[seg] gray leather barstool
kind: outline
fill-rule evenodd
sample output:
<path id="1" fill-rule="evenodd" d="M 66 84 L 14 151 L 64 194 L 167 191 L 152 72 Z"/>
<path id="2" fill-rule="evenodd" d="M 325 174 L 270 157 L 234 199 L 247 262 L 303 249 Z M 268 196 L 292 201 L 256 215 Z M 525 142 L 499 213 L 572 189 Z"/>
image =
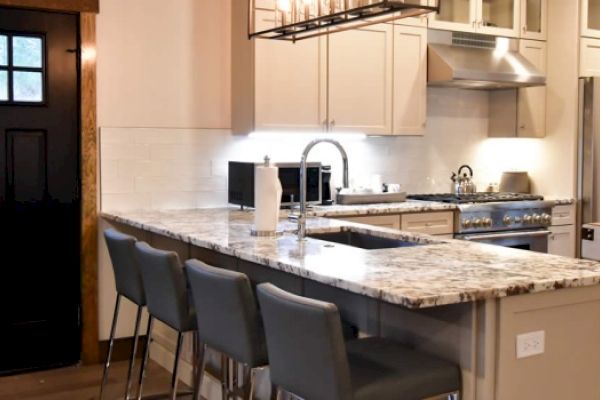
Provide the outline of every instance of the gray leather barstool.
<path id="1" fill-rule="evenodd" d="M 147 306 L 150 317 L 148 327 L 147 345 L 140 374 L 138 400 L 142 398 L 144 376 L 149 357 L 153 323 L 156 318 L 177 331 L 178 335 L 171 384 L 170 399 L 177 399 L 177 390 L 179 366 L 184 333 L 196 333 L 196 315 L 190 304 L 190 296 L 187 286 L 187 282 L 183 268 L 176 253 L 155 249 L 143 242 L 137 242 L 134 247 L 139 266 L 146 295 Z M 194 390 L 196 398 L 199 394 L 199 373 L 195 362 L 195 375 Z M 194 360 L 199 359 L 199 354 L 195 354 Z M 193 343 L 197 343 L 195 336 Z"/>
<path id="2" fill-rule="evenodd" d="M 316 400 L 413 400 L 450 398 L 458 399 L 461 384 L 460 370 L 457 365 L 423 353 L 418 352 L 389 339 L 375 338 L 360 339 L 344 343 L 338 308 L 333 304 L 302 297 L 286 292 L 270 284 L 262 284 L 256 289 L 264 321 L 271 369 L 271 380 L 282 390 L 305 399 Z"/>
<path id="3" fill-rule="evenodd" d="M 110 335 L 108 352 L 104 368 L 100 391 L 100 400 L 103 400 L 104 389 L 107 382 L 113 350 L 115 335 L 122 297 L 127 298 L 137 306 L 137 311 L 134 330 L 134 338 L 132 351 L 129 363 L 126 389 L 124 399 L 128 400 L 132 382 L 132 376 L 138 344 L 140 323 L 143 309 L 146 304 L 146 300 L 140 272 L 135 256 L 135 248 L 136 238 L 119 232 L 113 229 L 109 229 L 104 231 L 105 238 L 113 268 L 116 286 L 117 295 Z"/>
<path id="4" fill-rule="evenodd" d="M 227 387 L 226 380 L 223 378 L 222 386 L 225 398 L 241 396 L 246 399 L 252 399 L 254 394 L 255 370 L 264 367 L 268 364 L 268 358 L 262 322 L 249 278 L 245 274 L 209 266 L 197 260 L 190 260 L 184 263 L 198 320 L 198 338 L 202 344 L 220 352 L 236 362 L 243 364 L 244 368 L 243 390 L 239 394 L 236 386 L 232 390 Z M 200 364 L 201 371 L 205 363 L 203 359 Z"/>

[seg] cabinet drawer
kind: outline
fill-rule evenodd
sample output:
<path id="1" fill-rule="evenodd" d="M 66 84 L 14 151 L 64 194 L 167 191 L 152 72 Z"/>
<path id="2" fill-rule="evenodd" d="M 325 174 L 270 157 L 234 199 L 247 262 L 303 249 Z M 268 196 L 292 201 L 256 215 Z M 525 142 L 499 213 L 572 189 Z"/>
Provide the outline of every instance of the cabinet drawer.
<path id="1" fill-rule="evenodd" d="M 453 212 L 438 212 L 434 213 L 427 213 L 405 214 L 401 216 L 401 230 L 413 232 L 424 233 L 434 235 L 441 235 L 450 234 L 454 232 L 453 225 L 454 217 Z"/>
<path id="2" fill-rule="evenodd" d="M 351 222 L 360 223 L 370 225 L 383 227 L 395 229 L 400 229 L 400 217 L 397 215 L 384 215 L 380 216 L 363 216 L 343 218 L 345 220 Z"/>
<path id="3" fill-rule="evenodd" d="M 552 215 L 552 226 L 571 225 L 575 224 L 575 205 L 561 205 L 553 208 Z"/>

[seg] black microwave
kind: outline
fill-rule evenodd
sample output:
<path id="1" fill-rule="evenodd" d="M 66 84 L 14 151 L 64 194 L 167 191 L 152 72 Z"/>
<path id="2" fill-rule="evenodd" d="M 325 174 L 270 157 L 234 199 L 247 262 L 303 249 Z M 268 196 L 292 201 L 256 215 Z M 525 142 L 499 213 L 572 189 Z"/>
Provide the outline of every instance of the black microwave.
<path id="1" fill-rule="evenodd" d="M 255 168 L 263 163 L 241 162 L 230 161 L 228 169 L 228 201 L 230 204 L 239 205 L 243 207 L 254 207 Z M 300 195 L 299 191 L 300 183 L 300 163 L 274 163 L 279 168 L 278 173 L 282 188 L 282 206 L 290 206 L 299 202 Z M 317 162 L 307 163 L 307 203 L 312 204 L 321 204 L 322 196 L 322 186 L 321 163 Z"/>

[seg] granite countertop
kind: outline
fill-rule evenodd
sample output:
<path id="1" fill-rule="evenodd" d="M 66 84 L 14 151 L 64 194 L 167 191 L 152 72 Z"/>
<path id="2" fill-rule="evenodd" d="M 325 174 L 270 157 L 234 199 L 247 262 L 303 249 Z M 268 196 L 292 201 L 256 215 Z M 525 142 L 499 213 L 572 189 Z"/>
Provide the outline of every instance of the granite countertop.
<path id="1" fill-rule="evenodd" d="M 420 246 L 380 250 L 364 250 L 309 238 L 299 243 L 293 233 L 295 225 L 285 220 L 281 221 L 279 228 L 285 233 L 277 239 L 250 237 L 253 216 L 252 212 L 227 209 L 206 209 L 102 213 L 104 218 L 146 230 L 299 276 L 356 293 L 414 309 L 574 287 L 600 284 L 600 263 L 462 241 L 437 239 L 431 236 L 409 233 L 326 218 L 314 217 L 307 219 L 308 234 L 352 229 L 385 237 L 398 238 L 425 244 Z"/>
<path id="2" fill-rule="evenodd" d="M 406 202 L 357 205 L 343 205 L 321 206 L 315 206 L 309 211 L 309 215 L 323 217 L 344 217 L 374 215 L 413 213 L 425 212 L 448 211 L 453 211 L 458 209 L 457 204 L 451 204 L 436 202 L 413 200 L 408 200 Z"/>

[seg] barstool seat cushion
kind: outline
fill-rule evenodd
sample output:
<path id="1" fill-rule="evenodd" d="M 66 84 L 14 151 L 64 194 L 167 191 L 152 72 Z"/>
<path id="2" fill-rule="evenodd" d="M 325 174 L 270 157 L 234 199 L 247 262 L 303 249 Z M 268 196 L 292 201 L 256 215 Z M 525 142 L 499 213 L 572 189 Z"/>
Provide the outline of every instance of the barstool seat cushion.
<path id="1" fill-rule="evenodd" d="M 382 338 L 368 338 L 346 342 L 346 347 L 354 396 L 354 400 L 419 400 L 430 397 L 459 390 L 461 386 L 461 373 L 459 367 L 452 363 L 430 355 L 415 351 L 397 342 Z"/>

